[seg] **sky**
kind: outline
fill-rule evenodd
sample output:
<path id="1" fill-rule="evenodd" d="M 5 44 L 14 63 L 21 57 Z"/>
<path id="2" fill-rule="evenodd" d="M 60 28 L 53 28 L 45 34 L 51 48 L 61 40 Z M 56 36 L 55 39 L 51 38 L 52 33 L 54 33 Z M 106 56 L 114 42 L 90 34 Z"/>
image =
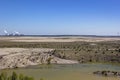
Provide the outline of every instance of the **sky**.
<path id="1" fill-rule="evenodd" d="M 10 33 L 17 31 L 23 34 L 30 35 L 118 35 L 120 32 L 120 0 L 0 0 L 0 34 L 4 34 L 4 30 L 6 30 Z"/>

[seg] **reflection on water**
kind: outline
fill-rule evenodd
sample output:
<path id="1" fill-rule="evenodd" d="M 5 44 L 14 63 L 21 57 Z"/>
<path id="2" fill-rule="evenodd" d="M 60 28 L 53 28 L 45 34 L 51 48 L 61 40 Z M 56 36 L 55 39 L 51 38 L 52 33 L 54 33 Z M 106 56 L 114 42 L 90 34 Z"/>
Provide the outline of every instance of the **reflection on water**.
<path id="1" fill-rule="evenodd" d="M 120 66 L 116 65 L 104 64 L 76 64 L 72 65 L 42 65 L 34 66 L 30 66 L 26 68 L 13 69 L 5 70 L 1 70 L 0 72 L 5 71 L 7 71 L 9 75 L 10 74 L 14 71 L 18 73 L 22 73 L 26 75 L 32 76 L 37 80 L 41 78 L 44 78 L 46 80 L 116 80 L 120 79 L 120 78 L 116 77 L 106 77 L 98 76 L 91 74 L 95 71 L 102 70 L 119 71 L 120 71 Z"/>

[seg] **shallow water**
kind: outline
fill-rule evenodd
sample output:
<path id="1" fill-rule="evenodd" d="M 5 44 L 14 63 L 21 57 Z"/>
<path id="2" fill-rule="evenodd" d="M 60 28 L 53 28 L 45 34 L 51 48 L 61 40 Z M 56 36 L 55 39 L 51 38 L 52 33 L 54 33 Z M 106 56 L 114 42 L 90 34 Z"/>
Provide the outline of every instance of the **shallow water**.
<path id="1" fill-rule="evenodd" d="M 34 66 L 30 66 L 26 68 L 12 69 L 5 70 L 1 70 L 0 72 L 5 71 L 9 74 L 10 74 L 14 71 L 18 73 L 21 73 L 29 76 L 33 76 L 36 80 L 40 80 L 38 79 L 43 78 L 45 80 L 119 80 L 120 78 L 118 77 L 106 77 L 94 75 L 92 74 L 94 71 L 103 70 L 119 71 L 120 71 L 120 67 L 119 65 L 103 64 L 74 64 L 72 65 L 42 65 Z"/>

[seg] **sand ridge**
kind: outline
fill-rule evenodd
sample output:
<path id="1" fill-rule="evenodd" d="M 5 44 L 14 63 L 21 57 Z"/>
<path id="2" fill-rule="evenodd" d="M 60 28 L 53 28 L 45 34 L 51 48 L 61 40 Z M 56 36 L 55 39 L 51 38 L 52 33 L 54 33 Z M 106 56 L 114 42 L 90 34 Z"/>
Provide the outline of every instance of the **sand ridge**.
<path id="1" fill-rule="evenodd" d="M 48 60 L 50 59 L 49 63 L 62 64 L 73 64 L 78 63 L 77 61 L 69 60 L 61 59 L 53 55 L 52 54 L 54 50 L 55 49 L 49 49 L 33 48 L 0 48 L 0 69 L 12 68 L 25 67 L 31 65 L 46 64 L 48 64 Z"/>

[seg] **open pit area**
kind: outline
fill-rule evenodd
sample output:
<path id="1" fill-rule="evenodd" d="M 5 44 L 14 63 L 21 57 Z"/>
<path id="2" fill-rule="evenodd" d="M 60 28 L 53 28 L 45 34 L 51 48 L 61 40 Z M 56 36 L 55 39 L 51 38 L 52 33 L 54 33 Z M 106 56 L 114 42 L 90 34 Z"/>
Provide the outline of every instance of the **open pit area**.
<path id="1" fill-rule="evenodd" d="M 120 65 L 119 67 L 120 59 L 120 38 L 114 37 L 65 37 L 0 37 L 0 73 L 2 72 L 6 72 L 10 74 L 14 71 L 18 73 L 21 73 L 29 76 L 33 76 L 36 80 L 42 78 L 46 80 L 74 80 L 72 79 L 79 80 L 81 79 L 86 80 L 117 80 L 119 79 Z"/>
<path id="2" fill-rule="evenodd" d="M 49 64 L 52 63 L 62 64 L 84 63 L 106 63 L 119 63 L 120 61 L 120 38 L 96 37 L 0 37 L 0 63 L 1 69 L 4 68 L 8 68 L 23 67 L 31 65 L 35 65 L 45 63 L 45 64 L 49 62 L 47 62 L 50 58 Z M 18 56 L 24 56 L 19 58 Z M 14 65 L 9 65 L 12 63 Z M 30 57 L 33 56 L 35 57 Z M 6 61 L 5 63 L 3 62 Z"/>

